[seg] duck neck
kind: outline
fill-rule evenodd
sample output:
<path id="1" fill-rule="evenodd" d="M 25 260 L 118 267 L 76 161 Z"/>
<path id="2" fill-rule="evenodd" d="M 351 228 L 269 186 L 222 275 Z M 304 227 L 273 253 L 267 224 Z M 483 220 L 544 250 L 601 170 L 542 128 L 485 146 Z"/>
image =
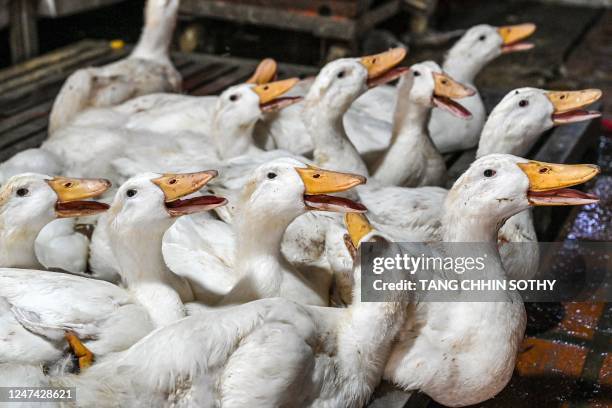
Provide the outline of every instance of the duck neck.
<path id="1" fill-rule="evenodd" d="M 237 249 L 239 254 L 238 263 L 248 262 L 252 259 L 257 258 L 270 258 L 278 260 L 281 256 L 281 244 L 286 230 L 296 217 L 287 217 L 280 214 L 276 214 L 272 217 L 262 217 L 261 214 L 253 214 L 247 210 L 240 213 L 236 224 L 236 228 L 238 239 Z"/>
<path id="2" fill-rule="evenodd" d="M 302 113 L 302 120 L 313 141 L 314 147 L 314 161 L 319 166 L 331 170 L 355 173 L 368 176 L 367 168 L 357 150 L 347 136 L 343 123 L 343 117 L 348 109 L 329 109 L 312 102 L 307 96 Z"/>
<path id="3" fill-rule="evenodd" d="M 498 222 L 487 216 L 466 214 L 463 210 L 464 205 L 460 205 L 452 200 L 452 189 L 444 205 L 444 213 L 442 219 L 442 240 L 445 242 L 465 242 L 488 243 L 496 243 L 498 231 L 505 220 Z"/>
<path id="4" fill-rule="evenodd" d="M 42 269 L 42 266 L 38 260 L 35 253 L 35 242 L 40 232 L 50 220 L 33 220 L 18 226 L 11 225 L 9 221 L 4 216 L 0 215 L 0 267 L 20 268 L 29 269 Z"/>
<path id="5" fill-rule="evenodd" d="M 431 107 L 416 103 L 410 100 L 410 96 L 402 93 L 400 88 L 395 108 L 393 133 L 390 146 L 378 164 L 374 173 L 374 179 L 386 185 L 411 186 L 440 184 L 441 180 L 435 180 L 445 173 L 445 165 L 442 157 L 431 140 L 428 130 L 428 125 L 431 112 Z"/>
<path id="6" fill-rule="evenodd" d="M 110 236 L 113 253 L 118 263 L 120 274 L 124 283 L 148 311 L 154 323 L 159 326 L 170 323 L 185 316 L 183 302 L 193 301 L 193 294 L 187 281 L 175 274 L 166 266 L 162 252 L 162 240 L 165 232 L 172 224 L 156 228 L 149 225 L 145 228 L 127 231 L 112 229 Z M 139 237 L 147 237 L 146 241 Z"/>
<path id="7" fill-rule="evenodd" d="M 161 61 L 169 61 L 168 53 L 177 19 L 178 7 L 176 0 L 171 0 L 167 3 L 173 3 L 166 6 L 166 1 L 154 0 L 148 0 L 145 9 L 145 24 L 137 45 L 131 55 L 134 58 L 140 58 Z M 173 12 L 168 17 L 166 8 L 173 7 Z"/>
<path id="8" fill-rule="evenodd" d="M 372 380 L 378 376 L 369 377 L 374 373 L 378 374 L 383 370 L 395 338 L 403 324 L 407 314 L 408 291 L 398 291 L 402 293 L 392 295 L 393 298 L 385 299 L 381 302 L 362 302 L 361 295 L 361 268 L 356 266 L 354 274 L 354 282 L 353 303 L 349 306 L 347 313 L 350 317 L 340 334 L 340 344 L 346 346 L 339 349 L 342 361 L 346 361 L 347 367 L 352 372 L 364 373 Z M 359 358 L 355 359 L 356 354 Z"/>
<path id="9" fill-rule="evenodd" d="M 245 124 L 228 123 L 216 117 L 212 126 L 212 132 L 220 159 L 228 159 L 250 153 L 261 152 L 261 150 L 255 146 L 253 138 L 253 132 L 256 122 Z"/>
<path id="10" fill-rule="evenodd" d="M 470 85 L 474 83 L 476 77 L 484 67 L 488 61 L 483 61 L 474 57 L 455 46 L 448 53 L 443 64 L 443 71 L 450 75 L 455 80 L 462 83 Z"/>
<path id="11" fill-rule="evenodd" d="M 272 217 L 263 217 L 256 211 L 250 211 L 244 208 L 240 213 L 236 224 L 236 232 L 238 239 L 236 251 L 237 255 L 236 269 L 239 273 L 239 282 L 226 299 L 226 303 L 242 302 L 261 298 L 274 297 L 278 296 L 285 273 L 290 273 L 281 250 L 281 244 L 286 229 L 295 218 L 276 214 Z"/>

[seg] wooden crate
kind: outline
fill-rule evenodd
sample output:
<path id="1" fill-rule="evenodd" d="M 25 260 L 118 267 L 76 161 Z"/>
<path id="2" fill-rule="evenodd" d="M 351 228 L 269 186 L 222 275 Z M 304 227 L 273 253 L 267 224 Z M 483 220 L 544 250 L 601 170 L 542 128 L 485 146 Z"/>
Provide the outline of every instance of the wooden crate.
<path id="1" fill-rule="evenodd" d="M 317 37 L 328 39 L 356 42 L 363 34 L 372 29 L 379 23 L 397 14 L 401 7 L 401 0 L 387 0 L 373 7 L 369 7 L 369 1 L 327 0 L 304 1 L 240 0 L 183 0 L 180 7 L 181 13 L 187 15 L 219 19 L 236 23 L 257 25 L 309 33 Z"/>

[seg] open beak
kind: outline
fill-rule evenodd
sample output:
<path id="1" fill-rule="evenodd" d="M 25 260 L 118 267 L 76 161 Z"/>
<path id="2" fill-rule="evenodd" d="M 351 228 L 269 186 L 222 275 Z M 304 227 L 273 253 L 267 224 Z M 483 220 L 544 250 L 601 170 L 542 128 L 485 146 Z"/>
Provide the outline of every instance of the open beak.
<path id="1" fill-rule="evenodd" d="M 452 114 L 461 118 L 467 119 L 472 117 L 471 112 L 461 105 L 452 99 L 459 99 L 474 95 L 475 94 L 475 90 L 457 82 L 444 73 L 433 73 L 435 84 L 433 98 L 433 102 L 435 106 L 448 111 Z"/>
<path id="2" fill-rule="evenodd" d="M 275 60 L 271 58 L 266 58 L 259 63 L 254 73 L 245 83 L 249 83 L 259 85 L 266 84 L 272 81 L 276 78 L 277 74 L 277 64 Z"/>
<path id="3" fill-rule="evenodd" d="M 360 61 L 366 68 L 368 72 L 368 79 L 367 84 L 369 88 L 384 84 L 399 78 L 402 74 L 410 69 L 407 67 L 396 67 L 405 57 L 408 51 L 404 48 L 398 47 L 382 53 L 369 56 L 365 56 L 360 59 Z"/>
<path id="4" fill-rule="evenodd" d="M 518 165 L 527 176 L 530 184 L 529 190 L 527 196 L 531 205 L 538 206 L 549 206 L 582 205 L 594 203 L 599 201 L 597 196 L 568 188 L 585 182 L 591 179 L 600 173 L 599 166 L 588 164 L 567 165 L 563 164 L 554 164 L 535 161 L 530 161 L 526 163 L 518 163 Z"/>
<path id="5" fill-rule="evenodd" d="M 284 94 L 299 82 L 299 78 L 291 78 L 289 79 L 263 84 L 254 87 L 253 90 L 259 97 L 260 101 L 260 109 L 265 113 L 277 111 L 298 102 L 302 100 L 302 97 L 280 97 Z"/>
<path id="6" fill-rule="evenodd" d="M 152 180 L 164 193 L 166 210 L 172 217 L 176 217 L 211 210 L 226 204 L 227 200 L 222 197 L 208 195 L 195 197 L 186 199 L 181 198 L 198 191 L 202 188 L 211 180 L 218 175 L 217 171 L 211 170 L 194 173 L 172 174 L 166 174 L 156 179 Z"/>
<path id="7" fill-rule="evenodd" d="M 502 48 L 502 53 L 506 53 L 529 50 L 533 48 L 535 44 L 522 42 L 525 39 L 532 35 L 536 29 L 536 25 L 531 23 L 524 23 L 526 24 L 512 25 L 499 27 L 497 30 L 503 41 Z"/>
<path id="8" fill-rule="evenodd" d="M 347 213 L 344 220 L 348 231 L 349 237 L 354 248 L 359 248 L 361 240 L 368 234 L 374 230 L 374 229 L 365 215 L 361 213 Z"/>
<path id="9" fill-rule="evenodd" d="M 88 216 L 97 214 L 105 211 L 110 207 L 106 204 L 93 201 L 83 201 L 85 200 L 99 196 L 106 192 L 111 186 L 111 182 L 105 179 L 83 179 L 75 178 L 55 177 L 47 181 L 48 185 L 53 189 L 58 198 L 55 208 L 56 215 L 60 218 L 68 218 Z"/>
<path id="10" fill-rule="evenodd" d="M 344 213 L 355 212 L 359 213 L 366 212 L 367 208 L 361 204 L 345 198 L 327 195 L 327 193 L 334 193 L 346 191 L 358 185 L 366 183 L 366 178 L 359 175 L 324 170 L 311 166 L 304 168 L 295 168 L 302 180 L 305 187 L 304 202 L 309 209 L 323 211 L 343 212 Z"/>
<path id="11" fill-rule="evenodd" d="M 602 91 L 598 89 L 587 89 L 576 91 L 550 91 L 546 93 L 547 98 L 549 99 L 553 106 L 552 120 L 555 125 L 559 125 L 573 123 L 592 119 L 601 116 L 601 112 L 582 110 L 582 109 L 598 100 L 602 95 Z"/>

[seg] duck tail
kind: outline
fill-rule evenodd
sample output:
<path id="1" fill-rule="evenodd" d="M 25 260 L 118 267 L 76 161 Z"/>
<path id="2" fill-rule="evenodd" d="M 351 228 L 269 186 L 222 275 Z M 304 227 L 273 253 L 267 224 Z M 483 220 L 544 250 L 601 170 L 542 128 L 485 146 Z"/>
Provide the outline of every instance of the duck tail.
<path id="1" fill-rule="evenodd" d="M 145 24 L 139 40 L 131 56 L 137 58 L 156 60 L 164 60 L 169 61 L 168 54 L 178 16 L 179 0 L 147 0 L 144 13 Z"/>

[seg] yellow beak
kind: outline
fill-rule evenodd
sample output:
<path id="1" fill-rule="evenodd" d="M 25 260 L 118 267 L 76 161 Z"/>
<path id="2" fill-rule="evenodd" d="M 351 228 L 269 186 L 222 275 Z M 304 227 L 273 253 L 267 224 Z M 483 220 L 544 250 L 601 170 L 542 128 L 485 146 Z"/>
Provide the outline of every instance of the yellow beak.
<path id="1" fill-rule="evenodd" d="M 447 75 L 443 73 L 433 73 L 435 82 L 434 93 L 437 96 L 441 96 L 453 99 L 458 99 L 474 95 L 476 91 L 454 80 Z"/>
<path id="2" fill-rule="evenodd" d="M 528 198 L 532 205 L 577 205 L 590 203 L 598 201 L 596 196 L 567 188 L 586 182 L 600 173 L 599 167 L 595 165 L 587 164 L 565 165 L 567 164 L 556 164 L 534 161 L 530 161 L 526 163 L 518 163 L 518 165 L 527 176 L 529 180 L 529 187 Z"/>
<path id="3" fill-rule="evenodd" d="M 110 207 L 106 204 L 93 201 L 82 201 L 102 195 L 112 186 L 111 182 L 105 179 L 82 179 L 74 178 L 56 177 L 47 181 L 48 185 L 53 189 L 58 198 L 55 208 L 56 216 L 60 218 L 70 218 L 94 215 L 105 211 Z"/>
<path id="4" fill-rule="evenodd" d="M 587 89 L 576 91 L 550 91 L 545 94 L 553 106 L 552 122 L 556 125 L 560 125 L 578 122 L 592 119 L 601 116 L 601 113 L 596 111 L 586 111 L 581 109 L 597 101 L 602 95 L 602 91 L 598 89 Z"/>
<path id="5" fill-rule="evenodd" d="M 536 25 L 531 23 L 527 23 L 523 24 L 513 25 L 498 27 L 497 30 L 503 41 L 502 52 L 520 51 L 529 49 L 534 46 L 531 44 L 517 44 L 522 40 L 532 35 L 536 29 Z"/>
<path id="6" fill-rule="evenodd" d="M 88 199 L 99 196 L 108 190 L 112 184 L 109 180 L 103 179 L 83 179 L 75 178 L 55 177 L 52 179 L 47 181 L 48 185 L 52 188 L 58 197 L 58 202 L 69 202 Z"/>
<path id="7" fill-rule="evenodd" d="M 266 84 L 274 80 L 277 74 L 277 64 L 275 60 L 271 58 L 266 58 L 260 62 L 256 69 L 254 73 L 245 83 L 249 83 L 259 85 Z"/>
<path id="8" fill-rule="evenodd" d="M 310 166 L 306 168 L 295 168 L 300 176 L 305 186 L 305 194 L 310 195 L 333 193 L 346 191 L 358 185 L 366 183 L 367 179 L 360 175 L 323 170 L 315 167 Z"/>
<path id="9" fill-rule="evenodd" d="M 374 229 L 365 215 L 360 213 L 346 213 L 345 216 L 345 224 L 347 228 L 351 242 L 355 248 L 359 248 L 360 243 L 362 239 Z"/>
<path id="10" fill-rule="evenodd" d="M 207 184 L 211 180 L 217 176 L 218 172 L 214 170 L 193 173 L 173 174 L 166 174 L 151 181 L 160 188 L 164 194 L 166 202 L 170 202 L 195 192 L 199 190 Z"/>
<path id="11" fill-rule="evenodd" d="M 406 48 L 395 48 L 385 52 L 369 56 L 365 56 L 360 59 L 360 61 L 366 68 L 368 72 L 368 78 L 375 78 L 384 74 L 400 63 L 404 59 L 407 54 Z"/>
<path id="12" fill-rule="evenodd" d="M 289 79 L 283 80 L 269 83 L 256 86 L 252 88 L 255 93 L 259 96 L 260 102 L 260 106 L 264 105 L 273 101 L 288 91 L 296 84 L 299 82 L 299 78 L 291 78 Z"/>

